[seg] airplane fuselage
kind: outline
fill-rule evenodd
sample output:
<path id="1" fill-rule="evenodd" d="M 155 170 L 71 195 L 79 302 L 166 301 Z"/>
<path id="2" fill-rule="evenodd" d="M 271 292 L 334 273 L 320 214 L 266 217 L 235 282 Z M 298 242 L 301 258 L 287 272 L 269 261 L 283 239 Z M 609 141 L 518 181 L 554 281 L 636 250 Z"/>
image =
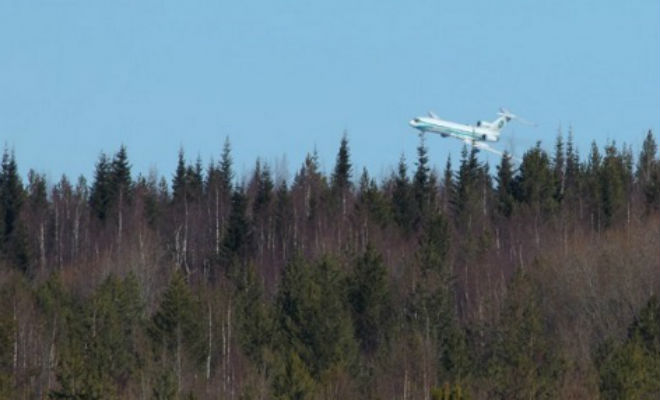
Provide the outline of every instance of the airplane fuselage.
<path id="1" fill-rule="evenodd" d="M 418 117 L 409 122 L 411 126 L 423 132 L 428 132 L 440 134 L 444 137 L 450 136 L 464 141 L 479 142 L 491 141 L 496 143 L 499 139 L 499 132 L 491 128 L 462 124 L 431 117 Z"/>

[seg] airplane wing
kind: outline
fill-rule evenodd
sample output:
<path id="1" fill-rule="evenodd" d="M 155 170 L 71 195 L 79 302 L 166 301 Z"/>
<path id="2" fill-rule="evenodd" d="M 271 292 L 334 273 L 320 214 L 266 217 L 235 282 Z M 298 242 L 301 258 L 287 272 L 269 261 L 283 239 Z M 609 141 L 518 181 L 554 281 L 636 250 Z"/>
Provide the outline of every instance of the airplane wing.
<path id="1" fill-rule="evenodd" d="M 501 156 L 499 157 L 503 157 L 505 153 L 494 148 L 483 142 L 479 142 L 465 141 L 467 144 L 472 146 L 480 150 L 488 151 L 489 152 Z M 507 154 L 510 158 L 519 162 L 523 161 L 522 160 L 510 154 Z"/>

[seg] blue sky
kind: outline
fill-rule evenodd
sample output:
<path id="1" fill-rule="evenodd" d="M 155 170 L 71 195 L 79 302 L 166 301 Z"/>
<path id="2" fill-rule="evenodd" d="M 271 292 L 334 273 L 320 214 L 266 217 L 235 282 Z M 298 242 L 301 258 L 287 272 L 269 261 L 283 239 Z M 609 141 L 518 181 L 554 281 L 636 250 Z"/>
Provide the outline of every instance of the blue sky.
<path id="1" fill-rule="evenodd" d="M 22 172 L 32 167 L 56 181 L 61 174 L 90 176 L 100 151 L 112 153 L 126 143 L 135 174 L 154 167 L 169 179 L 174 169 L 178 147 L 183 146 L 189 158 L 218 159 L 225 135 L 231 139 L 238 175 L 249 173 L 257 156 L 272 163 L 286 154 L 290 175 L 299 167 L 306 153 L 317 147 L 325 171 L 331 170 L 342 133 L 347 130 L 356 170 L 365 166 L 377 176 L 387 175 L 403 151 L 412 164 L 418 139 L 406 121 L 431 109 L 443 118 L 469 123 L 492 118 L 501 105 L 541 125 L 534 129 L 519 124 L 508 127 L 499 146 L 519 153 L 539 139 L 550 148 L 560 127 L 573 126 L 576 142 L 584 154 L 591 140 L 627 142 L 637 151 L 648 128 L 660 132 L 660 8 L 658 0 L 615 1 L 343 1 L 321 2 L 248 0 L 196 2 L 142 1 L 88 1 L 0 2 L 0 139 L 14 149 Z M 428 136 L 431 161 L 441 169 L 449 153 L 457 161 L 462 143 Z M 481 155 L 496 164 L 496 156 Z"/>

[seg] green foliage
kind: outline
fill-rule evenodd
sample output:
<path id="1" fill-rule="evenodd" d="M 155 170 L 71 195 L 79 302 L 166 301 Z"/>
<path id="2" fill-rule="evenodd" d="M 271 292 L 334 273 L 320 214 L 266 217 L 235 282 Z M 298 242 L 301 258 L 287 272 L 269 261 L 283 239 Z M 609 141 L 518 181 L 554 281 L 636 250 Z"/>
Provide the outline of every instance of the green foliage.
<path id="1" fill-rule="evenodd" d="M 394 187 L 392 197 L 392 206 L 395 222 L 402 228 L 404 232 L 409 233 L 412 229 L 413 225 L 412 225 L 414 214 L 414 205 L 411 185 L 407 173 L 407 168 L 404 155 L 402 154 L 398 165 L 397 174 L 394 178 Z"/>
<path id="2" fill-rule="evenodd" d="M 184 348 L 194 362 L 199 363 L 202 357 L 200 316 L 201 316 L 200 306 L 185 281 L 181 272 L 178 268 L 173 273 L 168 286 L 163 294 L 162 299 L 157 311 L 154 315 L 148 331 L 155 345 L 156 356 L 163 356 L 162 351 L 166 355 L 178 357 Z"/>
<path id="3" fill-rule="evenodd" d="M 241 188 L 237 188 L 233 193 L 231 199 L 231 209 L 228 224 L 222 242 L 222 257 L 230 276 L 235 277 L 240 272 L 233 270 L 251 253 L 252 245 L 252 238 L 250 226 L 246 212 L 247 208 L 247 199 Z"/>
<path id="4" fill-rule="evenodd" d="M 337 156 L 335 167 L 331 178 L 332 188 L 333 192 L 340 196 L 344 196 L 346 190 L 350 189 L 351 185 L 351 172 L 352 166 L 350 162 L 350 158 L 347 135 L 345 134 L 341 138 L 340 147 Z"/>
<path id="5" fill-rule="evenodd" d="M 27 271 L 29 262 L 26 233 L 20 219 L 20 215 L 26 194 L 25 194 L 21 180 L 18 174 L 18 170 L 14 155 L 5 149 L 3 154 L 0 175 L 0 248 L 5 259 L 12 265 L 23 271 Z"/>
<path id="6" fill-rule="evenodd" d="M 434 179 L 428 165 L 428 149 L 425 144 L 424 135 L 420 133 L 420 143 L 417 149 L 418 160 L 417 158 L 417 169 L 413 178 L 412 187 L 413 197 L 415 201 L 415 225 L 418 226 L 425 221 L 433 210 L 433 206 L 435 199 L 435 193 L 436 189 Z"/>
<path id="7" fill-rule="evenodd" d="M 311 398 L 315 390 L 315 382 L 303 361 L 294 350 L 290 350 L 284 354 L 284 358 L 281 369 L 278 373 L 273 383 L 273 395 L 275 399 L 282 400 L 301 400 Z"/>
<path id="8" fill-rule="evenodd" d="M 370 356 L 387 341 L 394 321 L 392 313 L 392 304 L 387 273 L 381 256 L 369 244 L 364 254 L 356 260 L 354 272 L 349 278 L 348 283 L 349 291 L 348 295 L 352 313 L 356 339 L 359 341 L 361 351 Z"/>
<path id="9" fill-rule="evenodd" d="M 552 343 L 544 325 L 544 319 L 540 311 L 538 291 L 528 275 L 518 270 L 510 282 L 495 336 L 488 371 L 493 387 L 490 394 L 490 398 L 512 399 L 551 398 L 555 396 L 562 370 L 562 361 L 553 349 Z"/>
<path id="10" fill-rule="evenodd" d="M 497 197 L 497 209 L 500 214 L 506 217 L 510 217 L 513 211 L 515 202 L 515 184 L 513 168 L 511 161 L 511 157 L 507 152 L 502 156 L 500 164 L 497 168 L 497 173 L 496 180 L 498 185 L 496 193 Z"/>
<path id="11" fill-rule="evenodd" d="M 618 153 L 614 143 L 607 145 L 605 149 L 606 153 L 600 169 L 601 207 L 604 220 L 604 227 L 610 227 L 617 219 L 621 218 L 625 205 L 626 200 L 625 195 L 625 182 L 627 181 L 625 164 L 622 155 Z"/>
<path id="12" fill-rule="evenodd" d="M 433 387 L 430 392 L 431 400 L 466 400 L 470 398 L 464 390 L 459 384 L 451 385 L 449 383 L 445 383 L 442 387 Z"/>
<path id="13" fill-rule="evenodd" d="M 353 329 L 346 299 L 346 293 L 342 290 L 343 282 L 341 274 L 334 261 L 326 258 L 313 265 L 309 265 L 298 256 L 285 269 L 277 299 L 277 328 L 281 351 L 294 351 L 300 358 L 314 379 L 319 380 L 325 372 L 335 367 L 348 368 L 354 360 L 356 345 L 353 336 Z"/>
<path id="14" fill-rule="evenodd" d="M 638 161 L 636 173 L 636 177 L 638 181 L 645 199 L 648 209 L 660 209 L 660 161 L 657 157 L 657 144 L 653 135 L 652 131 L 649 130 L 643 144 Z"/>
<path id="15" fill-rule="evenodd" d="M 152 389 L 152 400 L 173 400 L 177 399 L 177 386 L 174 374 L 170 369 L 166 369 L 160 374 L 159 374 L 154 383 Z"/>
<path id="16" fill-rule="evenodd" d="M 57 398 L 118 398 L 134 372 L 139 368 L 141 363 L 136 341 L 137 334 L 136 330 L 140 328 L 142 311 L 137 283 L 134 276 L 130 275 L 122 281 L 110 275 L 98 288 L 90 301 L 83 303 L 74 299 L 64 302 L 57 286 L 46 287 L 44 293 L 44 305 L 54 300 L 54 312 L 61 313 L 68 330 L 60 337 L 59 352 L 60 357 L 57 377 L 60 388 L 51 392 L 50 397 Z M 58 285 L 55 281 L 50 284 Z"/>
<path id="17" fill-rule="evenodd" d="M 257 276 L 253 266 L 251 263 L 246 269 L 244 274 L 238 285 L 237 314 L 237 321 L 239 336 L 239 341 L 243 351 L 258 368 L 264 369 L 272 343 L 273 335 L 273 322 L 271 306 L 266 301 L 264 296 L 262 284 Z"/>
<path id="18" fill-rule="evenodd" d="M 628 337 L 624 343 L 617 345 L 610 340 L 601 345 L 596 356 L 596 363 L 599 367 L 601 396 L 606 399 L 637 399 L 658 398 L 660 394 L 660 343 L 660 305 L 656 297 L 652 296 L 644 308 L 642 308 L 629 328 Z"/>
<path id="19" fill-rule="evenodd" d="M 533 211 L 546 215 L 555 210 L 556 206 L 555 191 L 555 180 L 547 153 L 541 149 L 539 142 L 537 146 L 525 153 L 523 160 L 520 166 L 520 172 L 515 181 L 517 197 L 517 200 L 529 206 Z"/>

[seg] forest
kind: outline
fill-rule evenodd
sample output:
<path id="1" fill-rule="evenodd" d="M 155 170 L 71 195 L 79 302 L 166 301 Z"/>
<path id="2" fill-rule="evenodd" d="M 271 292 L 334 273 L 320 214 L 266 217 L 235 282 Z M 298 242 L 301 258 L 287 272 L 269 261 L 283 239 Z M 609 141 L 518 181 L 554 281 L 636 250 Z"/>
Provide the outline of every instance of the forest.
<path id="1" fill-rule="evenodd" d="M 479 160 L 476 149 L 464 148 L 458 160 L 441 161 L 442 170 L 433 169 L 423 135 L 410 169 L 404 155 L 382 179 L 354 168 L 347 136 L 342 137 L 331 172 L 325 175 L 312 151 L 289 178 L 258 158 L 249 174 L 237 176 L 229 139 L 218 151 L 218 161 L 189 160 L 181 149 L 173 176 L 134 173 L 126 146 L 98 157 L 93 176 L 48 182 L 43 172 L 19 173 L 13 150 L 4 149 L 0 178 L 0 399 L 539 399 L 660 399 L 660 160 L 654 135 L 650 130 L 636 155 L 630 145 L 595 145 L 580 154 L 570 129 L 545 150 L 540 143 L 526 150 L 520 162 L 507 155 L 493 165 Z"/>

